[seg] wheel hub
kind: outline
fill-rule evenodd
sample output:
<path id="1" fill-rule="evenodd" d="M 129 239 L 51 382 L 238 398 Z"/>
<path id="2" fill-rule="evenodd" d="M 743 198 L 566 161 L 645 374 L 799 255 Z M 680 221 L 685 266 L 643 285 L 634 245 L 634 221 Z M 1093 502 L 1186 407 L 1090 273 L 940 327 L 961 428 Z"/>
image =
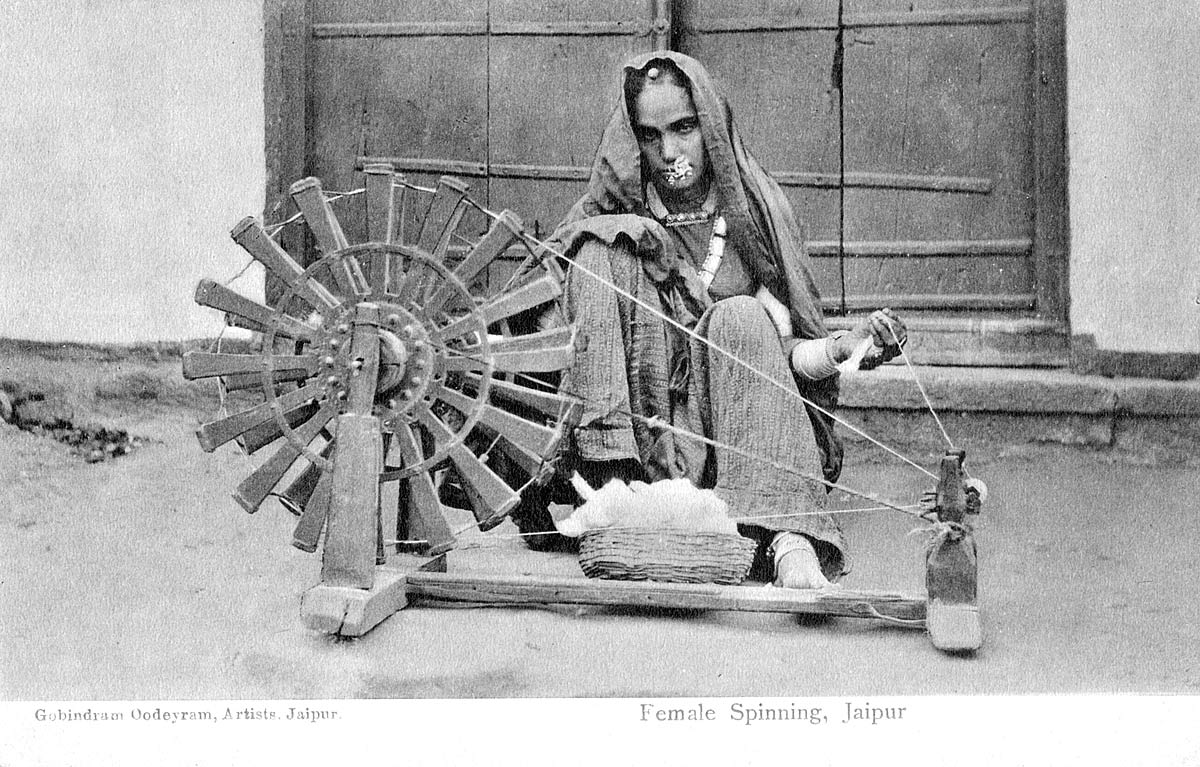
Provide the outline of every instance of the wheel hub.
<path id="1" fill-rule="evenodd" d="M 417 403 L 427 396 L 430 389 L 441 377 L 435 366 L 436 354 L 427 329 L 413 314 L 394 304 L 381 304 L 382 325 L 380 331 L 380 368 L 376 400 L 380 416 L 387 420 L 410 414 Z"/>

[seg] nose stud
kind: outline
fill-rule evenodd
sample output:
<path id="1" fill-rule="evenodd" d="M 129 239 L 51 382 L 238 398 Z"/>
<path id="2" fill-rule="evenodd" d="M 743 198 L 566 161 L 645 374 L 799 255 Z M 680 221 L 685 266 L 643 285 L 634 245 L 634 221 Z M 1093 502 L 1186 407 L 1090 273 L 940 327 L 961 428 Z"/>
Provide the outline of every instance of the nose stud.
<path id="1" fill-rule="evenodd" d="M 680 155 L 666 171 L 664 175 L 668 183 L 674 185 L 689 179 L 693 175 L 694 170 L 692 165 L 686 156 Z"/>

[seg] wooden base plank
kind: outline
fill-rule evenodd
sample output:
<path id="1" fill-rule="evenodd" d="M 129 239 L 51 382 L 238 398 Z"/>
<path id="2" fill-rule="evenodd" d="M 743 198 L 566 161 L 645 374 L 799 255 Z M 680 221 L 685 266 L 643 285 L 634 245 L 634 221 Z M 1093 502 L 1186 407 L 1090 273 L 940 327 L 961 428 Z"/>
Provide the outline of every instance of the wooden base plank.
<path id="1" fill-rule="evenodd" d="M 394 556 L 388 565 L 377 568 L 375 584 L 370 590 L 321 584 L 309 590 L 302 598 L 301 612 L 304 625 L 313 630 L 344 636 L 361 636 L 413 600 L 498 604 L 564 604 L 821 615 L 871 619 L 897 619 L 921 628 L 928 612 L 925 596 L 873 590 L 796 590 L 754 585 L 729 586 L 589 579 L 581 576 L 527 575 L 502 575 L 474 570 L 449 572 L 448 559 L 458 551 L 430 559 L 405 555 Z M 970 649 L 969 617 L 946 613 L 945 620 L 953 622 L 954 631 L 940 632 L 938 642 L 945 635 L 945 651 L 956 652 Z"/>
<path id="2" fill-rule="evenodd" d="M 752 612 L 796 613 L 865 618 L 890 618 L 919 621 L 927 616 L 925 598 L 890 592 L 835 589 L 825 591 L 787 589 L 768 587 L 621 581 L 575 578 L 557 578 L 449 573 L 410 572 L 407 577 L 407 592 L 410 597 L 420 596 L 437 600 L 491 603 L 536 604 L 579 604 Z"/>

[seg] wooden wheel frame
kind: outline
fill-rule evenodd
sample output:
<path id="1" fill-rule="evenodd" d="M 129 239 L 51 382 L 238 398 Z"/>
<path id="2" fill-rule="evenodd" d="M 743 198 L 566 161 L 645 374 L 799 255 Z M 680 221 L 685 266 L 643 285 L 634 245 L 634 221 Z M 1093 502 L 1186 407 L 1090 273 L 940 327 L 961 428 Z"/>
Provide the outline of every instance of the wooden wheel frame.
<path id="1" fill-rule="evenodd" d="M 376 564 L 386 560 L 385 543 L 403 533 L 433 555 L 453 548 L 455 539 L 445 498 L 452 494 L 468 507 L 481 531 L 496 527 L 517 504 L 524 485 L 545 480 L 563 435 L 578 418 L 582 405 L 537 378 L 569 368 L 574 359 L 576 331 L 568 322 L 548 330 L 514 333 L 512 320 L 540 306 L 562 318 L 563 274 L 555 261 L 541 258 L 512 212 L 501 213 L 477 241 L 464 232 L 463 215 L 473 206 L 464 183 L 448 177 L 441 178 L 411 243 L 403 241 L 396 190 L 408 187 L 389 165 L 366 168 L 365 207 L 368 242 L 350 245 L 318 179 L 297 181 L 290 192 L 322 255 L 305 269 L 274 240 L 259 221 L 248 217 L 232 228 L 231 237 L 285 287 L 274 307 L 266 307 L 208 279 L 199 283 L 196 302 L 226 312 L 230 323 L 261 333 L 260 351 L 251 353 L 189 352 L 182 362 L 186 379 L 220 378 L 228 388 L 257 388 L 261 403 L 199 427 L 196 435 L 206 452 L 237 439 L 249 453 L 276 442 L 279 449 L 239 485 L 233 497 L 251 514 L 274 492 L 299 516 L 293 543 L 311 553 L 324 533 L 322 580 L 325 585 L 369 589 L 374 585 Z M 401 483 L 399 509 L 380 508 L 380 483 Z M 490 275 L 489 267 L 516 260 L 512 275 Z"/>
<path id="2" fill-rule="evenodd" d="M 983 644 L 976 588 L 976 548 L 968 520 L 962 451 L 951 451 L 942 459 L 933 510 L 940 524 L 926 554 L 926 595 L 842 589 L 823 591 L 448 573 L 447 554 L 456 546 L 446 496 L 466 505 L 480 531 L 496 527 L 518 503 L 523 488 L 548 479 L 560 441 L 581 416 L 582 404 L 538 377 L 566 370 L 573 364 L 577 336 L 563 305 L 565 275 L 551 254 L 523 232 L 520 219 L 506 210 L 477 241 L 462 231 L 463 215 L 473 206 L 464 183 L 442 177 L 412 240 L 408 241 L 396 191 L 413 189 L 389 164 L 365 167 L 366 243 L 350 245 L 319 181 L 311 177 L 293 184 L 291 194 L 322 255 L 305 269 L 252 217 L 233 228 L 232 238 L 285 287 L 282 297 L 269 308 L 209 279 L 199 283 L 195 301 L 226 313 L 228 323 L 261 333 L 260 352 L 240 354 L 189 352 L 182 366 L 187 379 L 219 378 L 228 389 L 257 389 L 263 401 L 245 410 L 201 426 L 196 433 L 206 452 L 236 439 L 248 453 L 278 443 L 277 451 L 239 484 L 233 498 L 251 514 L 273 493 L 299 517 L 292 544 L 313 553 L 323 537 L 321 583 L 304 594 L 300 614 L 309 628 L 337 635 L 360 636 L 417 597 L 448 601 L 619 605 L 813 614 L 879 619 L 927 628 L 935 648 L 954 653 L 971 653 Z M 407 538 L 433 559 L 401 567 L 388 566 L 390 535 Z M 514 331 L 515 319 L 539 307 L 560 319 L 553 329 Z M 515 253 L 520 265 L 500 283 L 488 268 Z M 381 505 L 380 485 L 399 482 L 399 503 Z"/>

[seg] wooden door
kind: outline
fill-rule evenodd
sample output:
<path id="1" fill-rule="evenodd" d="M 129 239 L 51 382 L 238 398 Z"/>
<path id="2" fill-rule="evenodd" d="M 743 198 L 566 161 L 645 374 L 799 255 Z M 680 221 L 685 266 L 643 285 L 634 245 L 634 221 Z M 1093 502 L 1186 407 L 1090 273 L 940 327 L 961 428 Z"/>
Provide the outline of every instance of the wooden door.
<path id="1" fill-rule="evenodd" d="M 674 8 L 677 47 L 703 61 L 725 87 L 751 150 L 783 186 L 809 233 L 809 250 L 831 325 L 850 325 L 838 316 L 888 305 L 905 313 L 914 331 L 913 356 L 923 362 L 966 364 L 1060 364 L 1065 362 L 1065 246 L 1061 77 L 1061 4 L 1039 0 L 761 0 L 752 4 L 720 0 L 683 0 Z"/>
<path id="2" fill-rule="evenodd" d="M 512 208 L 537 234 L 550 230 L 582 192 L 601 128 L 618 97 L 616 71 L 630 53 L 672 46 L 702 60 L 724 86 L 749 147 L 781 184 L 807 229 L 811 255 L 832 326 L 850 325 L 852 312 L 888 305 L 904 312 L 914 333 L 910 351 L 921 362 L 964 364 L 1062 364 L 1066 354 L 1065 128 L 1062 0 L 614 0 L 604 3 L 555 0 L 267 0 L 268 220 L 281 219 L 291 180 L 318 174 L 329 189 L 352 189 L 364 162 L 384 159 L 429 186 L 442 174 L 459 175 L 472 184 L 472 195 L 493 209 Z M 363 225 L 346 208 L 348 235 Z"/>
<path id="3" fill-rule="evenodd" d="M 846 309 L 868 309 L 887 304 L 898 309 L 1030 311 L 1036 308 L 1032 254 L 1033 212 L 1032 7 L 994 7 L 995 0 L 963 0 L 911 11 L 909 0 L 844 0 L 844 166 L 857 183 L 847 187 L 844 200 L 843 258 Z"/>
<path id="4" fill-rule="evenodd" d="M 280 119 L 304 124 L 303 174 L 318 175 L 330 188 L 349 187 L 365 162 L 388 160 L 418 183 L 431 184 L 442 174 L 458 175 L 471 185 L 471 195 L 493 209 L 512 208 L 538 233 L 551 229 L 583 191 L 600 132 L 615 101 L 619 62 L 633 53 L 667 46 L 670 30 L 667 0 L 614 0 L 603 3 L 577 3 L 564 0 L 408 0 L 278 0 L 283 26 L 307 28 L 306 42 L 293 45 L 290 62 L 279 61 L 280 70 L 299 66 L 306 72 L 303 105 Z M 274 155 L 282 157 L 290 150 L 278 146 Z M 277 135 L 296 136 L 281 125 Z"/>

